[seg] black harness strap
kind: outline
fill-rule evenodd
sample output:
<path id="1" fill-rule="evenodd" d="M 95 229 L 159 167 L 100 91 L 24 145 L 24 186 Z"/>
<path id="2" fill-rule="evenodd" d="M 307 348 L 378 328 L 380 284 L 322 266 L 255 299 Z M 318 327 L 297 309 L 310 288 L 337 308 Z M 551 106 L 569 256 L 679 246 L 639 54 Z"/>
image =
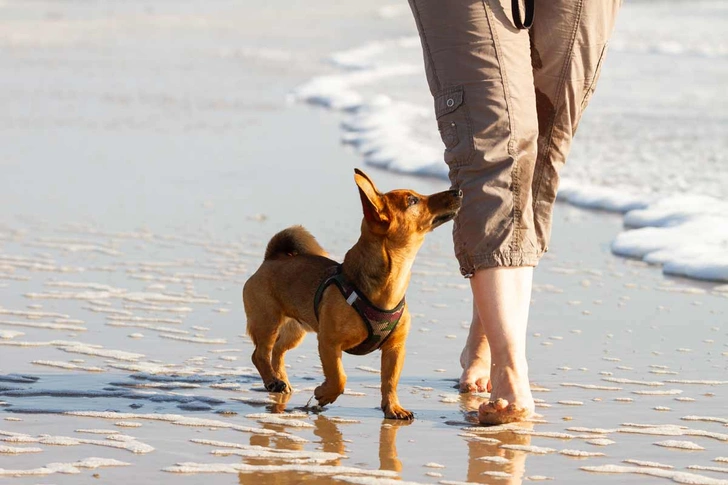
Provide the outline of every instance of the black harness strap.
<path id="1" fill-rule="evenodd" d="M 317 289 L 314 299 L 314 309 L 317 320 L 319 316 L 319 308 L 325 289 L 332 284 L 336 285 L 350 306 L 356 310 L 364 323 L 368 333 L 367 338 L 355 347 L 344 351 L 350 354 L 357 355 L 364 355 L 380 348 L 397 326 L 404 312 L 405 304 L 404 297 L 393 310 L 384 310 L 377 307 L 343 277 L 341 264 L 339 264 L 331 268 L 330 273 L 322 282 Z"/>
<path id="2" fill-rule="evenodd" d="M 520 0 L 512 0 L 512 10 L 514 25 L 519 29 L 527 29 L 531 27 L 533 23 L 535 6 L 534 5 L 534 0 L 525 0 L 525 19 L 522 18 L 520 8 Z"/>

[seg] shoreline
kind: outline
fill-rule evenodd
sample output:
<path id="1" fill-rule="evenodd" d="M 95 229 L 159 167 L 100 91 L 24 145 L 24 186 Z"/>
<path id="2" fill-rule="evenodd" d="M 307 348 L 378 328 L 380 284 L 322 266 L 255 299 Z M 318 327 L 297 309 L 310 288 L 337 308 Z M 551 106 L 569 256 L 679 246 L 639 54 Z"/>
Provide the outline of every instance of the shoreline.
<path id="1" fill-rule="evenodd" d="M 313 334 L 287 356 L 295 392 L 287 402 L 264 392 L 252 366 L 240 295 L 243 282 L 259 264 L 267 241 L 278 229 L 302 222 L 337 259 L 357 240 L 362 215 L 352 172 L 362 159 L 338 140 L 340 118 L 302 104 L 285 105 L 283 95 L 312 72 L 281 69 L 278 59 L 259 60 L 255 66 L 207 55 L 198 57 L 183 83 L 174 67 L 185 51 L 158 57 L 169 46 L 157 37 L 159 24 L 172 21 L 160 12 L 160 19 L 117 19 L 116 31 L 136 30 L 138 43 L 155 40 L 159 47 L 150 54 L 163 69 L 105 64 L 95 50 L 81 44 L 44 50 L 49 60 L 71 54 L 91 70 L 86 74 L 119 96 L 128 90 L 112 82 L 129 70 L 137 75 L 140 93 L 157 93 L 156 74 L 169 84 L 169 99 L 200 106 L 214 92 L 222 103 L 193 116 L 175 108 L 150 110 L 160 117 L 146 125 L 117 127 L 118 118 L 149 116 L 148 105 L 90 96 L 76 100 L 84 123 L 13 128 L 14 144 L 4 144 L 0 159 L 11 160 L 0 183 L 4 196 L 0 243 L 0 451 L 0 470 L 36 470 L 37 475 L 1 480 L 27 485 L 41 481 L 64 485 L 135 480 L 138 484 L 191 483 L 347 483 L 398 478 L 411 483 L 520 483 L 546 477 L 558 483 L 670 483 L 670 473 L 687 473 L 725 482 L 725 473 L 688 467 L 725 467 L 717 458 L 725 456 L 728 353 L 725 322 L 728 294 L 713 291 L 714 285 L 664 275 L 644 263 L 612 256 L 608 245 L 623 223 L 619 215 L 588 211 L 558 202 L 553 247 L 536 271 L 528 344 L 532 383 L 542 421 L 515 430 L 471 426 L 470 414 L 486 396 L 457 394 L 452 386 L 460 373 L 457 358 L 467 335 L 471 302 L 454 258 L 448 225 L 429 234 L 414 266 L 408 297 L 414 319 L 399 394 L 403 405 L 417 414 L 413 424 L 385 421 L 379 406 L 379 354 L 344 358 L 348 392 L 321 414 L 300 412 L 322 377 Z M 210 27 L 193 29 L 179 20 L 172 45 L 206 38 L 206 45 L 247 45 L 248 35 L 216 28 L 251 16 L 244 9 L 206 13 Z M 363 166 L 382 190 L 406 186 L 426 194 L 447 188 L 442 180 L 401 175 Z M 349 25 L 353 36 L 387 35 L 380 25 L 369 29 L 356 4 L 346 21 L 329 17 L 327 25 Z M 17 106 L 33 102 L 48 115 L 60 110 L 57 97 L 19 90 Z M 36 67 L 0 56 L 0 61 L 18 68 L 11 82 L 17 87 L 31 79 Z M 139 56 L 138 48 L 101 37 L 102 43 L 122 58 Z M 663 478 L 645 475 L 656 469 L 624 459 L 657 462 L 675 467 Z M 687 440 L 705 449 L 687 451 L 654 444 Z M 581 469 L 605 465 L 630 466 L 613 475 Z M 59 90 L 80 82 L 76 73 L 58 74 Z M 205 122 L 189 127 L 185 120 L 198 116 Z M 589 453 L 579 458 L 569 449 Z"/>

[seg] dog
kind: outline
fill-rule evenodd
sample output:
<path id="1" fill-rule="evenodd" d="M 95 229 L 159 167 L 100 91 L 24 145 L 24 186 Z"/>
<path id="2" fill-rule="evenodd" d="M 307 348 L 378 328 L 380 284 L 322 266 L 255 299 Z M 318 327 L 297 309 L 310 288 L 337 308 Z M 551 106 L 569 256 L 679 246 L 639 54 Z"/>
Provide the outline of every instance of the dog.
<path id="1" fill-rule="evenodd" d="M 314 396 L 320 407 L 332 403 L 344 392 L 346 378 L 341 359 L 343 351 L 361 355 L 381 348 L 381 406 L 386 418 L 412 420 L 414 414 L 401 406 L 397 394 L 397 387 L 405 356 L 405 343 L 411 320 L 404 297 L 410 280 L 412 264 L 426 234 L 455 217 L 462 203 L 462 191 L 449 190 L 426 196 L 410 190 L 394 190 L 382 195 L 365 172 L 355 169 L 355 181 L 359 191 L 363 212 L 360 239 L 346 254 L 342 264 L 333 261 L 310 233 L 301 226 L 294 226 L 277 233 L 268 243 L 262 264 L 243 286 L 243 300 L 247 321 L 247 331 L 255 347 L 252 360 L 269 392 L 291 393 L 292 389 L 285 369 L 284 354 L 301 343 L 307 332 L 318 333 L 318 348 L 325 378 L 324 382 L 315 389 Z"/>

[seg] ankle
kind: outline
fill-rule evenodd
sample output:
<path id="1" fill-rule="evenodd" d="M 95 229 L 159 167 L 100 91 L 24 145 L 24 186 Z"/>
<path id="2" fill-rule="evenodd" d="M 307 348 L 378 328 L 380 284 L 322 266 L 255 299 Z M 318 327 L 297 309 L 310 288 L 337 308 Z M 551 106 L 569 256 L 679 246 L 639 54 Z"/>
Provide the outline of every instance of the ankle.
<path id="1" fill-rule="evenodd" d="M 465 363 L 465 367 L 473 367 L 484 368 L 487 370 L 491 368 L 491 364 L 490 359 L 485 356 L 471 356 Z"/>
<path id="2" fill-rule="evenodd" d="M 528 376 L 529 372 L 528 365 L 525 358 L 514 361 L 512 360 L 508 360 L 504 362 L 492 362 L 490 368 L 491 375 L 498 381 L 503 380 L 508 381 L 512 383 L 521 382 L 529 383 L 529 378 Z"/>
<path id="3" fill-rule="evenodd" d="M 502 368 L 507 368 L 515 370 L 527 370 L 528 366 L 525 349 L 521 350 L 515 349 L 511 347 L 506 347 L 504 348 L 491 348 L 491 357 L 492 365 Z"/>

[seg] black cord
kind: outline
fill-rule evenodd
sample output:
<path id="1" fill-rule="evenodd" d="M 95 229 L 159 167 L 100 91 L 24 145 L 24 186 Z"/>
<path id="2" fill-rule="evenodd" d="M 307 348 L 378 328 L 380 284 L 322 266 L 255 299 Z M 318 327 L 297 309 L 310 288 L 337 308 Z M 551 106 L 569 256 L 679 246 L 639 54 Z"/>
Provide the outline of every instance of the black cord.
<path id="1" fill-rule="evenodd" d="M 527 29 L 531 27 L 533 22 L 534 16 L 534 0 L 525 0 L 525 19 L 522 19 L 521 15 L 520 6 L 520 0 L 512 0 L 512 9 L 513 19 L 515 26 L 519 29 Z"/>

